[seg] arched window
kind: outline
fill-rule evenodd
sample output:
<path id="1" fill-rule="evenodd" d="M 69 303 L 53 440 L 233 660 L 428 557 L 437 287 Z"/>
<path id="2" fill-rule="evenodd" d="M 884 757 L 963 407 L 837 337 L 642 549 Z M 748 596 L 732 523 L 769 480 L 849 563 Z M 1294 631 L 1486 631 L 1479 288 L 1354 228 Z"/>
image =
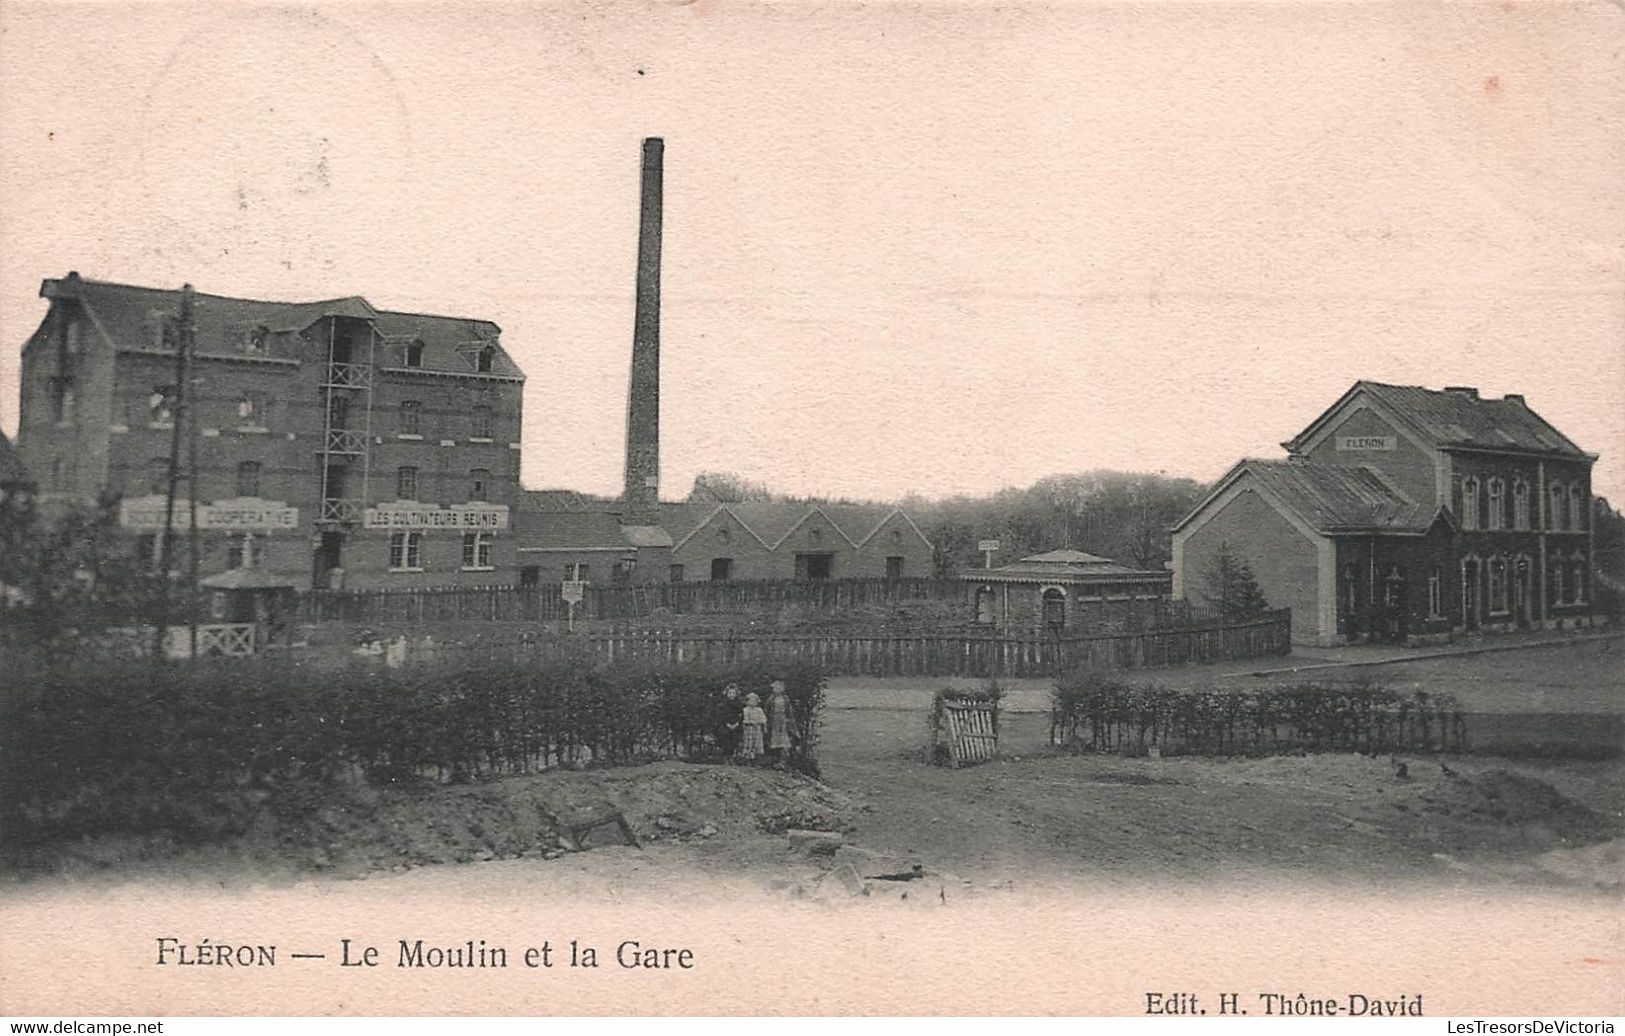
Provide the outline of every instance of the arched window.
<path id="1" fill-rule="evenodd" d="M 1434 618 L 1442 616 L 1442 583 L 1440 567 L 1434 566 L 1430 573 L 1428 583 L 1428 597 L 1429 617 Z"/>
<path id="2" fill-rule="evenodd" d="M 1463 482 L 1462 499 L 1461 524 L 1464 530 L 1476 530 L 1480 527 L 1479 510 L 1479 501 L 1480 485 L 1478 479 L 1469 477 Z"/>
<path id="3" fill-rule="evenodd" d="M 1501 478 L 1490 478 L 1487 485 L 1488 497 L 1487 520 L 1487 528 L 1496 531 L 1503 529 L 1505 524 L 1505 506 L 1504 483 Z"/>
<path id="4" fill-rule="evenodd" d="M 1568 489 L 1569 498 L 1568 519 L 1570 529 L 1574 531 L 1582 531 L 1584 527 L 1584 505 L 1582 487 L 1580 483 L 1571 483 Z"/>
<path id="5" fill-rule="evenodd" d="M 423 533 L 415 531 L 398 531 L 391 534 L 390 543 L 389 566 L 391 570 L 400 571 L 405 570 L 409 571 L 422 569 L 422 556 L 421 552 Z"/>
<path id="6" fill-rule="evenodd" d="M 1555 558 L 1548 564 L 1549 592 L 1551 604 L 1558 605 L 1566 603 L 1565 590 L 1564 565 L 1560 559 Z"/>
<path id="7" fill-rule="evenodd" d="M 259 567 L 262 552 L 260 543 L 252 533 L 246 533 L 239 537 L 233 536 L 227 543 L 227 552 L 228 568 L 237 569 L 250 569 Z"/>
<path id="8" fill-rule="evenodd" d="M 1488 563 L 1488 582 L 1489 608 L 1492 614 L 1505 614 L 1508 610 L 1507 581 L 1507 560 L 1503 557 L 1494 557 Z"/>
<path id="9" fill-rule="evenodd" d="M 1531 529 L 1531 518 L 1528 483 L 1520 477 L 1513 482 L 1513 529 L 1524 531 Z"/>
<path id="10" fill-rule="evenodd" d="M 1547 528 L 1551 530 L 1559 530 L 1565 528 L 1564 509 L 1566 497 L 1566 490 L 1562 483 L 1553 483 L 1549 488 L 1549 512 L 1547 516 Z"/>
<path id="11" fill-rule="evenodd" d="M 975 597 L 975 621 L 980 624 L 993 625 L 995 621 L 994 605 L 995 597 L 992 587 L 988 586 L 982 586 L 977 589 Z"/>
<path id="12" fill-rule="evenodd" d="M 1578 552 L 1574 555 L 1571 565 L 1571 596 L 1574 603 L 1579 604 L 1586 603 L 1587 566 L 1585 556 Z"/>
<path id="13" fill-rule="evenodd" d="M 1052 629 L 1059 629 L 1065 626 L 1066 620 L 1066 596 L 1063 590 L 1052 587 L 1044 590 L 1042 597 L 1043 620 L 1046 627 Z"/>
<path id="14" fill-rule="evenodd" d="M 462 547 L 462 568 L 472 570 L 486 570 L 491 568 L 491 554 L 492 536 L 487 531 L 464 533 Z"/>

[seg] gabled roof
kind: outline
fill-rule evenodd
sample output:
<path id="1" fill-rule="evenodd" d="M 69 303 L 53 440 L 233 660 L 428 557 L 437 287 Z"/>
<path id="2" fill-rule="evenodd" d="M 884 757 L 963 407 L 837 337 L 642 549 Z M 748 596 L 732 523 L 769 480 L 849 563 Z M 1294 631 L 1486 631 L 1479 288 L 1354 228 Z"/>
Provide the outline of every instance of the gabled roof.
<path id="1" fill-rule="evenodd" d="M 32 482 L 16 449 L 4 432 L 0 430 L 0 485 L 26 486 Z"/>
<path id="2" fill-rule="evenodd" d="M 381 366 L 402 367 L 406 345 L 412 341 L 422 341 L 422 366 L 425 370 L 476 374 L 475 354 L 487 344 L 494 349 L 491 374 L 521 379 L 524 374 L 500 346 L 500 328 L 491 321 L 378 310 L 359 296 L 304 302 L 263 301 L 194 293 L 194 323 L 199 354 L 243 356 L 243 338 L 261 326 L 267 330 L 266 356 L 296 359 L 300 334 L 328 316 L 370 321 L 389 342 L 379 342 L 376 360 Z M 87 280 L 71 273 L 66 278 L 45 280 L 39 294 L 50 299 L 75 299 L 83 305 L 94 327 L 114 350 L 160 352 L 157 315 L 178 313 L 181 291 Z"/>
<path id="3" fill-rule="evenodd" d="M 1230 469 L 1203 501 L 1175 526 L 1176 530 L 1189 523 L 1216 498 L 1241 478 L 1250 478 L 1255 486 L 1315 530 L 1323 534 L 1362 532 L 1424 533 L 1440 518 L 1439 509 L 1410 500 L 1374 468 L 1323 464 L 1293 459 L 1277 460 L 1245 459 Z"/>
<path id="4" fill-rule="evenodd" d="M 894 516 L 899 516 L 921 540 L 925 539 L 916 525 L 898 508 L 880 505 L 826 504 L 802 502 L 758 502 L 733 503 L 678 503 L 661 505 L 662 520 L 679 547 L 720 513 L 726 513 L 770 549 L 777 549 L 801 525 L 821 517 L 837 536 L 844 538 L 854 547 L 861 547 Z"/>
<path id="5" fill-rule="evenodd" d="M 1436 448 L 1466 448 L 1529 451 L 1585 458 L 1589 455 L 1526 405 L 1521 396 L 1511 395 L 1498 399 L 1480 398 L 1476 389 L 1462 388 L 1435 390 L 1417 386 L 1401 386 L 1361 380 L 1285 447 L 1297 453 L 1323 428 L 1327 421 L 1357 396 L 1365 395 L 1406 425 L 1425 442 Z"/>

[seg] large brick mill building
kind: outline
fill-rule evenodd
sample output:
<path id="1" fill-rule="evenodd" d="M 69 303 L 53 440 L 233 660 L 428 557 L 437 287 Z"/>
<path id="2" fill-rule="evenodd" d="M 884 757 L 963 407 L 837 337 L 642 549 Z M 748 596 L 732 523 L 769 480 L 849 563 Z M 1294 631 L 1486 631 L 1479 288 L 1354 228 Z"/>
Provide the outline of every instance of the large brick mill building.
<path id="1" fill-rule="evenodd" d="M 1285 460 L 1242 460 L 1173 531 L 1174 594 L 1203 604 L 1203 577 L 1223 549 L 1247 561 L 1271 605 L 1292 607 L 1294 639 L 1323 643 L 1443 638 L 1468 631 L 1585 625 L 1591 623 L 1591 470 L 1595 459 L 1537 414 L 1519 394 L 1489 400 L 1467 386 L 1437 390 L 1360 381 L 1290 442 Z"/>
<path id="2" fill-rule="evenodd" d="M 508 514 L 518 497 L 523 374 L 500 344 L 500 328 L 485 320 L 380 311 L 359 296 L 296 304 L 191 294 L 193 420 L 182 422 L 183 438 L 196 437 L 196 479 L 182 478 L 178 495 L 196 494 L 202 575 L 253 568 L 281 586 L 359 588 L 512 582 L 517 568 Z M 163 524 L 171 450 L 178 414 L 177 349 L 181 339 L 182 292 L 92 281 L 72 273 L 41 285 L 50 310 L 24 347 L 18 451 L 37 482 L 43 504 L 92 500 L 107 490 L 122 495 L 120 520 L 146 551 L 154 550 Z M 175 528 L 185 531 L 191 512 L 189 499 L 175 508 Z M 184 476 L 191 448 L 186 442 L 178 453 Z"/>

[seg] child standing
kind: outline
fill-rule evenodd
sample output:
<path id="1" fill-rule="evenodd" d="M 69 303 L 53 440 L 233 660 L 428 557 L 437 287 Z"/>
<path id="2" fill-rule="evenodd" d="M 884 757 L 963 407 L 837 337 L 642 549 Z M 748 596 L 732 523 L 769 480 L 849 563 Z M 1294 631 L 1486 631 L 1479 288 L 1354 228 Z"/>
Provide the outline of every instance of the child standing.
<path id="1" fill-rule="evenodd" d="M 767 747 L 776 766 L 788 765 L 788 753 L 792 745 L 789 728 L 790 722 L 790 702 L 787 695 L 785 684 L 782 680 L 774 680 L 771 685 L 771 693 L 768 704 L 768 732 Z"/>
<path id="2" fill-rule="evenodd" d="M 746 696 L 746 703 L 741 715 L 743 736 L 739 754 L 742 759 L 753 760 L 762 755 L 765 747 L 764 736 L 767 723 L 767 716 L 761 707 L 758 695 L 753 692 Z"/>

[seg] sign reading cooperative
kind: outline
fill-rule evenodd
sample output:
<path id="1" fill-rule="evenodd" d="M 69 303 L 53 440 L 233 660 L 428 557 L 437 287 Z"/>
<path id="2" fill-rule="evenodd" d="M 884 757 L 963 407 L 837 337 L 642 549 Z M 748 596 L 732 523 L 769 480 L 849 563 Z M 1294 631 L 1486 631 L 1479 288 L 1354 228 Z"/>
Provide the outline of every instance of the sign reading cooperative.
<path id="1" fill-rule="evenodd" d="M 197 505 L 198 528 L 202 529 L 247 531 L 254 530 L 272 531 L 298 528 L 298 509 L 275 502 L 252 501 L 244 500 Z M 161 496 L 122 501 L 120 509 L 120 525 L 124 528 L 145 531 L 162 530 L 165 519 L 165 504 Z M 176 500 L 171 527 L 177 530 L 189 529 L 191 508 L 187 500 Z"/>
<path id="2" fill-rule="evenodd" d="M 364 515 L 364 526 L 369 529 L 405 529 L 504 530 L 508 528 L 508 511 L 504 508 L 367 508 Z"/>
<path id="3" fill-rule="evenodd" d="M 1341 436 L 1337 438 L 1336 447 L 1337 451 L 1395 451 L 1398 441 L 1392 436 L 1369 435 L 1367 436 Z"/>

